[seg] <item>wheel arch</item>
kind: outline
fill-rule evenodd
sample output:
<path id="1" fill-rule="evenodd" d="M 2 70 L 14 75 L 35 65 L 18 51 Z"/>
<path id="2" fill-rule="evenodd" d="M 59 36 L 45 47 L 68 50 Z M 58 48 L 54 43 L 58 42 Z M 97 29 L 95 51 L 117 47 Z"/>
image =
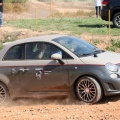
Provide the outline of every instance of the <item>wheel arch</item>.
<path id="1" fill-rule="evenodd" d="M 3 82 L 7 87 L 9 83 L 9 81 L 8 77 L 3 74 L 0 73 L 0 81 Z"/>
<path id="2" fill-rule="evenodd" d="M 118 8 L 116 8 L 113 12 L 111 16 L 111 20 L 113 20 L 113 18 L 116 13 L 120 12 L 120 7 Z"/>

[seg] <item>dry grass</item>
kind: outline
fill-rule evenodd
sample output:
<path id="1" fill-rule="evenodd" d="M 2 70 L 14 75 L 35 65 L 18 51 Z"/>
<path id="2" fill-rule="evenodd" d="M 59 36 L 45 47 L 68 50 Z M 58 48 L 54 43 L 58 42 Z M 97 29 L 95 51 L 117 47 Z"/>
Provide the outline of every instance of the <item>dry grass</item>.
<path id="1" fill-rule="evenodd" d="M 6 16 L 13 16 L 13 18 L 15 13 L 16 15 L 16 13 L 20 16 L 21 13 L 21 18 L 36 18 L 34 17 L 41 18 L 47 18 L 52 16 L 53 17 L 78 17 L 87 16 L 91 16 L 95 15 L 94 4 L 91 2 L 61 2 L 55 1 L 51 3 L 49 1 L 47 2 L 40 2 L 36 0 L 29 0 L 28 2 L 24 3 L 5 3 L 4 6 L 4 15 L 6 20 Z M 12 19 L 12 17 L 9 17 L 9 19 Z M 16 19 L 18 18 L 17 16 Z M 11 15 L 8 15 L 9 14 Z M 8 18 L 7 19 L 8 21 Z"/>

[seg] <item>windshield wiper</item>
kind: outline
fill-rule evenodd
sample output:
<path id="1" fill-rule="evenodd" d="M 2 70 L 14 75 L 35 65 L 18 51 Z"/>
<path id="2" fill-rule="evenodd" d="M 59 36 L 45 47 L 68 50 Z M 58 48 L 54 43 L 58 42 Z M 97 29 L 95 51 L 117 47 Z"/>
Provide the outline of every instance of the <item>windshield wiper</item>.
<path id="1" fill-rule="evenodd" d="M 104 50 L 102 50 L 98 49 L 90 53 L 86 53 L 79 55 L 82 56 L 87 56 L 94 55 L 94 57 L 97 57 L 97 54 L 100 53 L 104 52 Z"/>
<path id="2" fill-rule="evenodd" d="M 104 50 L 95 50 L 94 53 L 94 57 L 97 57 L 97 54 L 100 53 L 104 52 Z"/>
<path id="3" fill-rule="evenodd" d="M 88 56 L 93 54 L 93 52 L 91 53 L 82 54 L 79 56 Z"/>
<path id="4" fill-rule="evenodd" d="M 93 48 L 93 52 L 98 52 L 96 53 L 100 52 L 104 52 L 104 50 L 100 50 L 99 48 L 95 47 Z"/>
<path id="5" fill-rule="evenodd" d="M 103 50 L 95 50 L 94 52 L 95 54 L 100 53 L 105 51 Z"/>
<path id="6" fill-rule="evenodd" d="M 94 55 L 94 57 L 97 57 L 97 54 L 94 54 L 94 52 L 90 53 L 79 55 L 81 56 L 85 56 L 86 57 L 87 56 Z"/>

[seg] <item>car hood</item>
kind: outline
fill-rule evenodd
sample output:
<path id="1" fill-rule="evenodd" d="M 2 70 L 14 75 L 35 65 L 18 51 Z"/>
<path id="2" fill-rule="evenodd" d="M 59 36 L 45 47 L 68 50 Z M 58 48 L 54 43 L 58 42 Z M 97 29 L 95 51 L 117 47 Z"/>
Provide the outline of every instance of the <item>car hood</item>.
<path id="1" fill-rule="evenodd" d="M 109 62 L 113 63 L 114 64 L 119 64 L 120 62 L 120 54 L 118 53 L 106 51 L 107 52 L 98 53 L 96 58 L 95 56 L 94 58 L 94 55 L 83 57 L 79 58 L 86 64 L 91 64 L 104 65 Z"/>

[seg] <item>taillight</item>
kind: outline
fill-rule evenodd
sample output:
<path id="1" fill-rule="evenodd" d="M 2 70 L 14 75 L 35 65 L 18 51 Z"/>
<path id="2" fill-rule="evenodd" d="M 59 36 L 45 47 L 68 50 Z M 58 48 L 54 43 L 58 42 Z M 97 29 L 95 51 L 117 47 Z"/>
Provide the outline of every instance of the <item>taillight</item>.
<path id="1" fill-rule="evenodd" d="M 102 6 L 106 6 L 108 4 L 108 0 L 103 0 L 102 2 Z"/>

